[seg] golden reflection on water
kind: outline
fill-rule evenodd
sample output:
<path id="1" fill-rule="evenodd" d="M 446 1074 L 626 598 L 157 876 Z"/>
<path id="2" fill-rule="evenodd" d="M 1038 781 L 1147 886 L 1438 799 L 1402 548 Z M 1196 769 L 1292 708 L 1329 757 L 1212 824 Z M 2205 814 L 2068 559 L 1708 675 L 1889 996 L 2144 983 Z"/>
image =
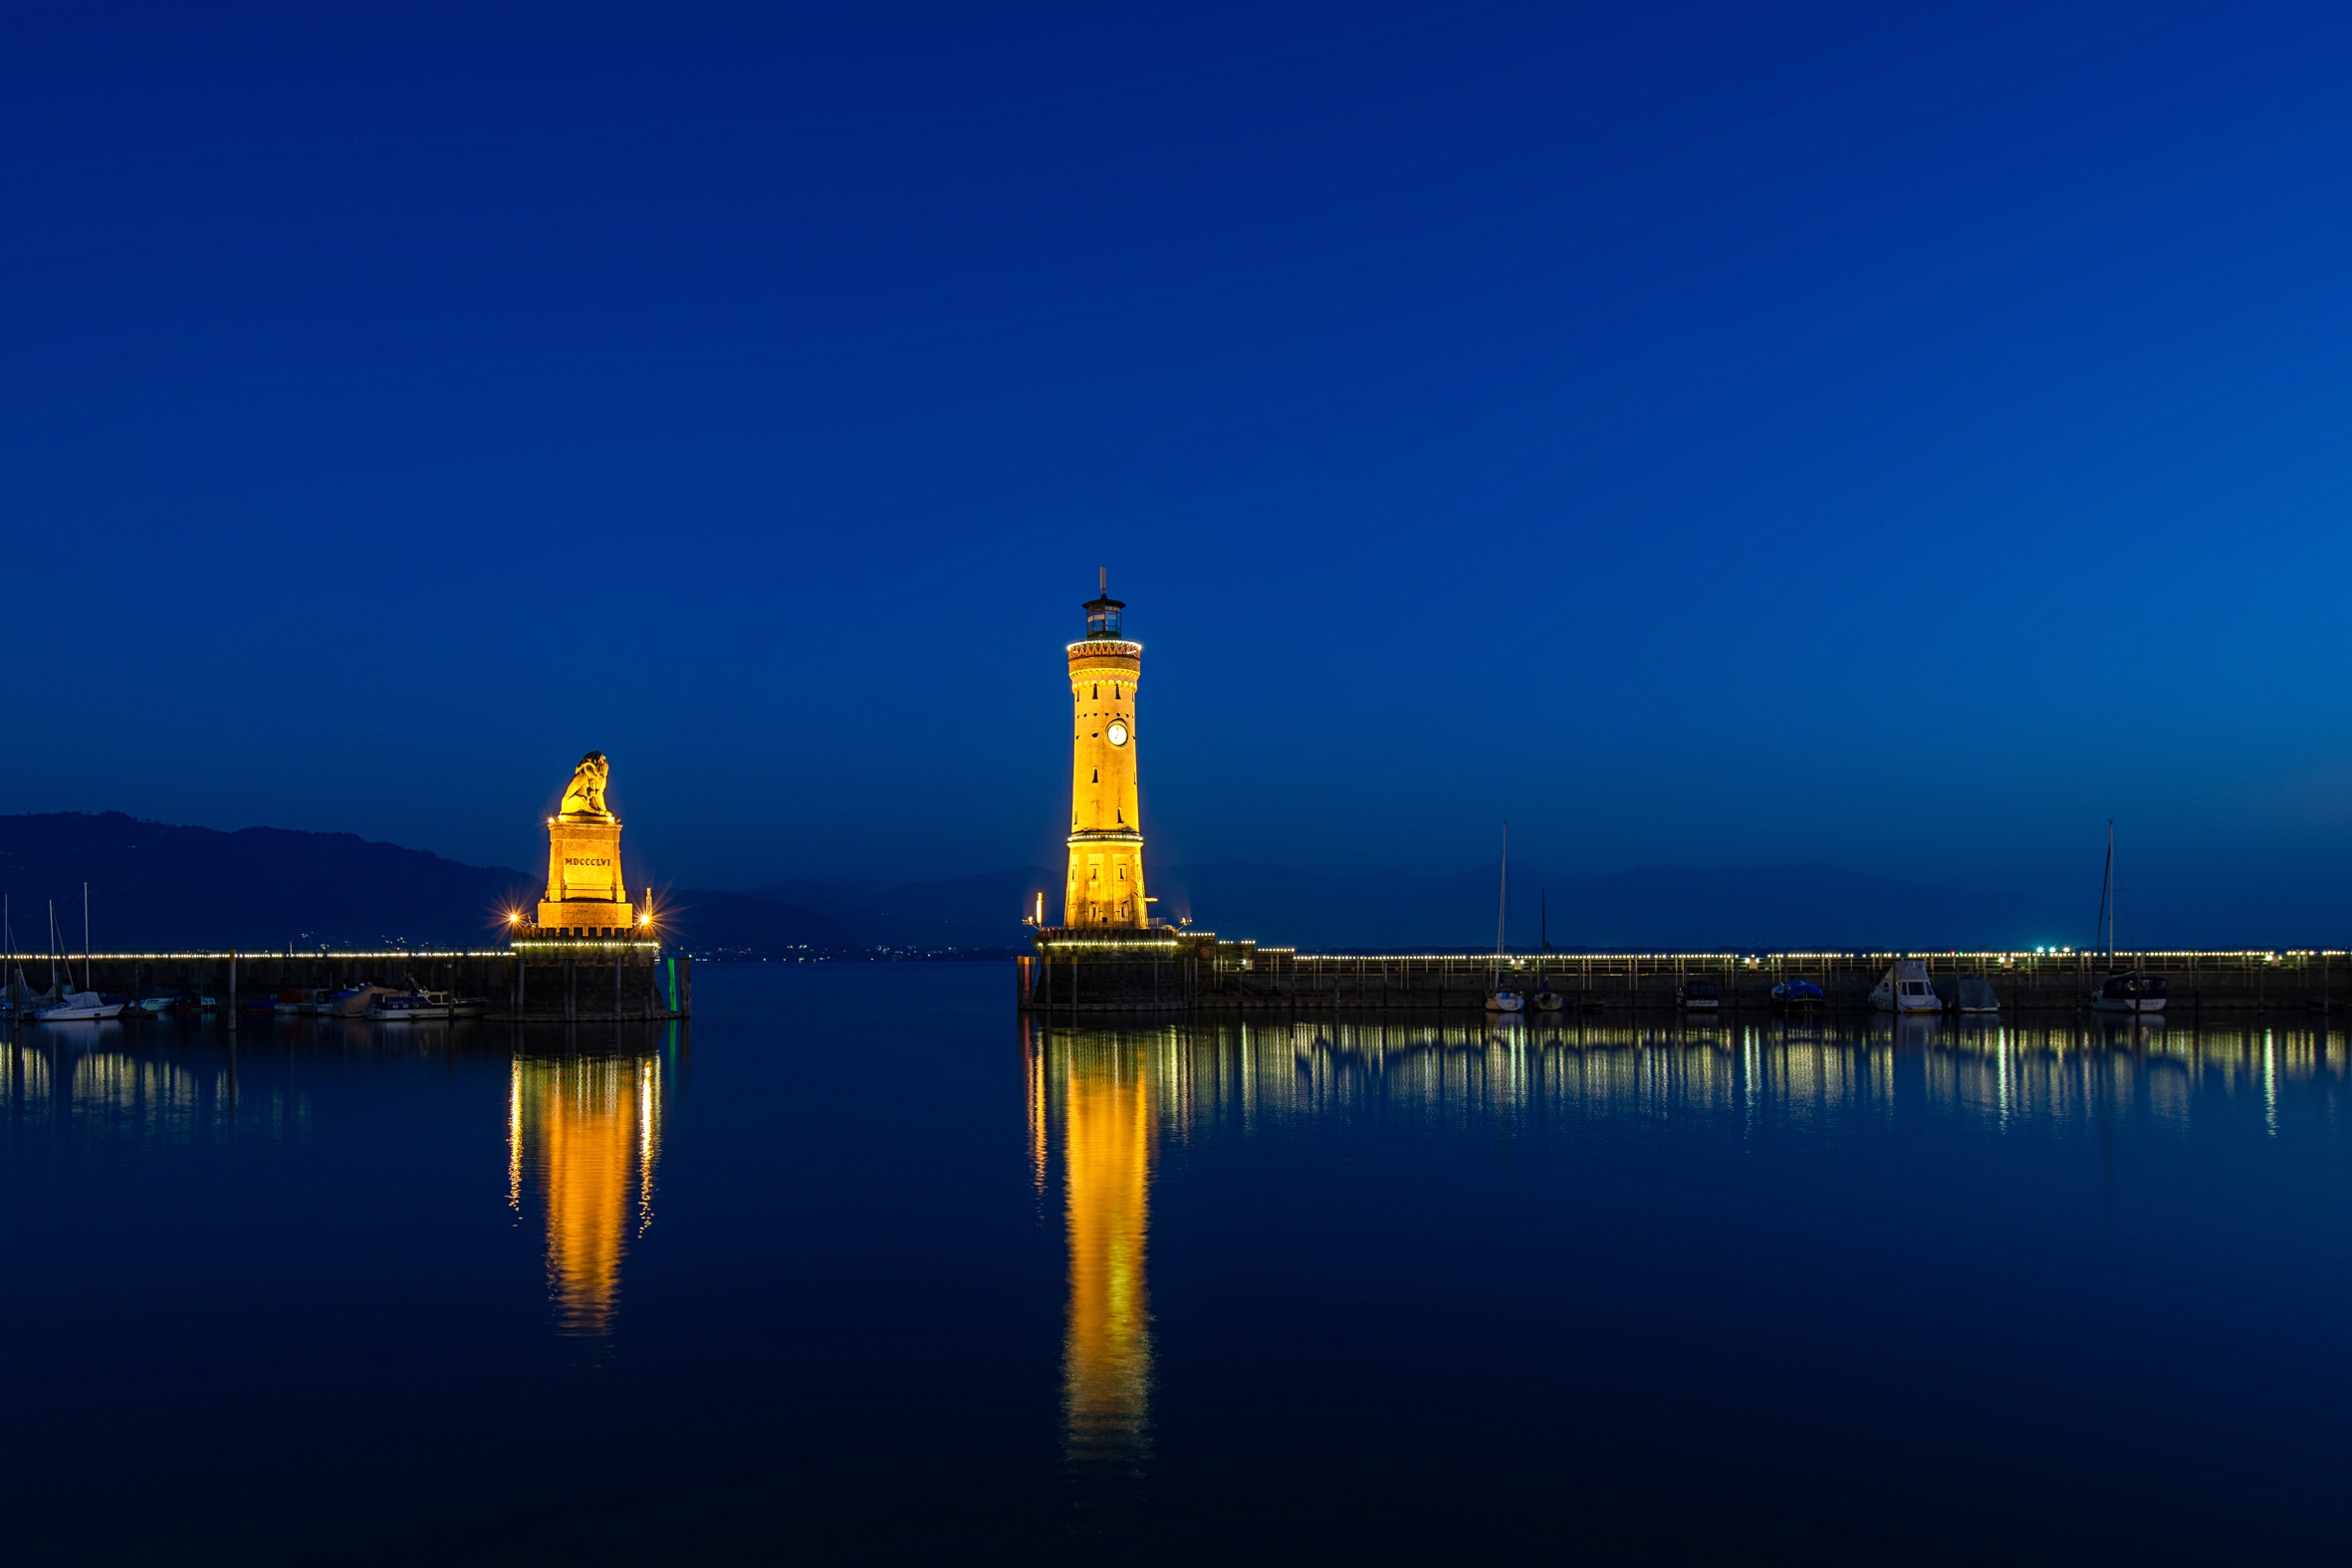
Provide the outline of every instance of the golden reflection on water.
<path id="1" fill-rule="evenodd" d="M 1098 1474 L 1131 1471 L 1148 1456 L 1152 1351 L 1146 1270 L 1150 1189 L 1157 1123 L 1147 1045 L 1132 1036 L 1101 1031 L 1025 1034 L 1028 1069 L 1033 1081 L 1031 1145 L 1042 1156 L 1051 1119 L 1061 1157 L 1067 1265 L 1062 1401 L 1064 1456 L 1074 1469 Z"/>
<path id="2" fill-rule="evenodd" d="M 663 1090 L 659 1061 L 652 1056 L 516 1056 L 510 1071 L 508 1200 L 520 1213 L 527 1193 L 536 1193 L 544 1210 L 547 1275 L 561 1333 L 596 1339 L 610 1335 L 618 1302 L 621 1267 L 629 1243 L 651 1224 L 654 1177 L 660 1150 Z"/>

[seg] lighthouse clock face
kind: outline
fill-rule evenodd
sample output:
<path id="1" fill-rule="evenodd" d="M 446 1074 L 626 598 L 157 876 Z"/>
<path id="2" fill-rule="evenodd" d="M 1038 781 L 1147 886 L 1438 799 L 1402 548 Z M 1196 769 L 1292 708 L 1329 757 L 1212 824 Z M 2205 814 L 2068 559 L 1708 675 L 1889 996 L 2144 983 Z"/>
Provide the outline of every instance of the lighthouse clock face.
<path id="1" fill-rule="evenodd" d="M 1108 726 L 1106 737 L 1113 746 L 1123 746 L 1129 737 L 1124 722 L 1114 721 Z"/>

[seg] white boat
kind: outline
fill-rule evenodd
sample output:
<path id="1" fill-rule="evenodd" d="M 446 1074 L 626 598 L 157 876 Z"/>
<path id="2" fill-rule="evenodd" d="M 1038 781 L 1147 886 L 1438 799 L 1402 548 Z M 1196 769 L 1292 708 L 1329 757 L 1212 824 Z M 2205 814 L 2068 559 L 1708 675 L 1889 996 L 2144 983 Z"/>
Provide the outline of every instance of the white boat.
<path id="1" fill-rule="evenodd" d="M 35 1015 L 38 1021 L 53 1022 L 94 1020 L 119 1017 L 126 1004 L 118 1001 L 111 1002 L 96 992 L 85 991 L 66 995 L 58 1003 L 41 1008 Z"/>
<path id="2" fill-rule="evenodd" d="M 91 929 L 89 887 L 84 883 L 85 918 L 85 989 L 57 996 L 58 988 L 53 984 L 51 994 L 57 999 L 39 1007 L 34 1015 L 39 1022 L 55 1022 L 100 1020 L 119 1017 L 127 1004 L 118 1000 L 110 1001 L 92 989 Z M 53 944 L 62 950 L 62 943 L 52 901 L 50 912 Z M 70 963 L 68 959 L 66 969 L 70 985 Z"/>
<path id="3" fill-rule="evenodd" d="M 419 1021 L 444 1018 L 448 1015 L 446 1003 L 437 1008 L 430 1004 L 423 994 L 383 992 L 372 998 L 362 1015 L 368 1019 L 380 1021 Z"/>
<path id="4" fill-rule="evenodd" d="M 1678 988 L 1678 1004 L 1684 1010 L 1713 1011 L 1720 1009 L 1720 998 L 1714 982 L 1703 980 L 1686 980 Z"/>
<path id="5" fill-rule="evenodd" d="M 1525 998 L 1518 993 L 1507 989 L 1497 989 L 1488 996 L 1486 1003 L 1486 1010 L 1517 1014 L 1525 1008 Z"/>
<path id="6" fill-rule="evenodd" d="M 1874 1009 L 1900 1014 L 1942 1012 L 1943 1004 L 1935 992 L 1924 963 L 1916 960 L 1898 960 L 1871 991 L 1869 999 Z"/>

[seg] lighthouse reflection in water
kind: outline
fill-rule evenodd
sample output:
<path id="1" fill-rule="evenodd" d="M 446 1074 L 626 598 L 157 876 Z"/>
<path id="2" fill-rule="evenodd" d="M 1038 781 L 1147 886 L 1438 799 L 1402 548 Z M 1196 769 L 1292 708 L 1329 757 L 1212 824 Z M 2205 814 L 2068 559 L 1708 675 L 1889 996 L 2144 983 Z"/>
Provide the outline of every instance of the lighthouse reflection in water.
<path id="1" fill-rule="evenodd" d="M 1054 1032 L 1032 1029 L 1025 1020 L 1025 1060 L 1030 1075 L 1032 1173 L 1043 1195 L 1055 1155 L 1058 1155 L 1067 1255 L 1067 1296 L 1062 1359 L 1063 1456 L 1074 1469 L 1108 1477 L 1134 1472 L 1149 1453 L 1152 1350 L 1146 1270 L 1150 1190 L 1157 1121 L 1146 1049 L 1134 1036 L 1093 1030 Z"/>
<path id="2" fill-rule="evenodd" d="M 519 1053 L 512 1062 L 509 1098 L 509 1205 L 521 1216 L 536 1208 L 543 1219 L 549 1293 L 561 1334 L 599 1341 L 611 1334 L 619 1304 L 622 1264 L 632 1242 L 651 1226 L 663 1123 L 662 1062 L 652 1054 L 538 1056 Z"/>

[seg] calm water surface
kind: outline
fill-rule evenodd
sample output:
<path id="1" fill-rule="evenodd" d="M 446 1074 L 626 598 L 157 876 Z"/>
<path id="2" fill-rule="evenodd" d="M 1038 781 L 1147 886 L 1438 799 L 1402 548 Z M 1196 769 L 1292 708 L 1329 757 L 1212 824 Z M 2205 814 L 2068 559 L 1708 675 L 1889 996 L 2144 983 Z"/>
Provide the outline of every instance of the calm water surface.
<path id="1" fill-rule="evenodd" d="M 2344 1040 L 2302 1015 L 2147 1030 L 2025 1019 L 2024 1026 L 1632 1019 L 1492 1027 L 1480 1018 L 1047 1027 L 1014 1014 L 1007 969 L 975 966 L 704 967 L 691 1032 L 285 1022 L 227 1035 L 181 1023 L 32 1027 L 6 1058 L 7 1369 L 0 1474 L 16 1560 L 497 1563 L 876 1558 L 1452 1558 L 1523 1549 L 1606 1559 L 2309 1560 L 2344 1550 L 2352 1445 L 2352 1148 L 2345 1124 Z"/>

